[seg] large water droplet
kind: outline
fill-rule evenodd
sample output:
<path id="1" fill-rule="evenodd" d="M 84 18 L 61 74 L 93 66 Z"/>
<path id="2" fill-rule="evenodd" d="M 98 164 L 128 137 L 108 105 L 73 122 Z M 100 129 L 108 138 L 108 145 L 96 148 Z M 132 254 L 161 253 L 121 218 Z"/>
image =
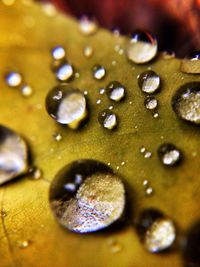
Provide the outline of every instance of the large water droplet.
<path id="1" fill-rule="evenodd" d="M 125 89 L 123 85 L 117 81 L 113 81 L 109 83 L 106 88 L 106 92 L 109 98 L 112 100 L 117 102 L 121 100 L 125 97 Z"/>
<path id="2" fill-rule="evenodd" d="M 185 84 L 178 89 L 174 95 L 172 99 L 172 105 L 173 109 L 180 118 L 184 120 L 188 121 L 194 124 L 200 124 L 200 82 L 191 82 L 193 83 L 189 83 Z"/>
<path id="3" fill-rule="evenodd" d="M 197 222 L 190 228 L 186 236 L 186 238 L 183 251 L 183 255 L 185 263 L 184 267 L 199 267 L 200 265 L 200 222 Z"/>
<path id="4" fill-rule="evenodd" d="M 162 252 L 162 251 L 170 248 L 173 244 L 175 240 L 176 236 L 176 230 L 173 221 L 168 218 L 167 218 L 159 211 L 155 209 L 147 209 L 142 212 L 137 222 L 137 229 L 139 234 L 140 234 L 142 242 L 143 242 L 145 247 L 149 252 L 154 253 Z"/>
<path id="5" fill-rule="evenodd" d="M 7 182 L 26 172 L 28 167 L 28 158 L 27 145 L 25 141 L 16 133 L 10 129 L 4 126 L 0 125 L 0 184 L 6 183 Z"/>
<path id="6" fill-rule="evenodd" d="M 98 80 L 100 80 L 104 78 L 106 74 L 106 71 L 104 67 L 99 65 L 95 65 L 93 68 L 93 77 Z"/>
<path id="7" fill-rule="evenodd" d="M 63 60 L 61 59 L 65 58 L 66 54 L 65 49 L 61 46 L 57 46 L 53 48 L 51 52 L 52 56 L 54 60 Z"/>
<path id="8" fill-rule="evenodd" d="M 106 164 L 93 160 L 80 160 L 71 163 L 62 169 L 57 175 L 51 184 L 50 193 L 50 204 L 54 214 L 59 223 L 70 230 L 75 232 L 84 233 L 97 231 L 109 226 L 120 218 L 123 213 L 125 205 L 125 191 L 124 186 L 120 178 L 116 175 L 113 172 Z"/>
<path id="9" fill-rule="evenodd" d="M 180 70 L 181 68 L 181 71 L 185 73 L 196 74 L 200 74 L 200 51 L 193 53 L 186 58 L 182 60 Z"/>
<path id="10" fill-rule="evenodd" d="M 6 77 L 6 82 L 8 86 L 13 87 L 18 87 L 22 82 L 22 75 L 20 73 L 16 72 L 11 72 L 7 74 Z"/>
<path id="11" fill-rule="evenodd" d="M 174 145 L 170 143 L 165 143 L 160 146 L 158 150 L 158 155 L 162 163 L 167 166 L 172 166 L 177 165 L 180 161 L 182 157 L 182 153 L 181 153 L 180 149 L 179 149 Z"/>
<path id="12" fill-rule="evenodd" d="M 86 118 L 87 114 L 86 101 L 86 99 L 83 93 L 78 89 L 76 89 L 71 86 L 67 84 L 63 84 L 55 87 L 47 94 L 46 101 L 46 109 L 50 116 L 58 122 L 62 124 L 67 124 L 70 128 L 74 128 L 75 129 L 79 126 L 81 121 Z"/>
<path id="13" fill-rule="evenodd" d="M 81 33 L 85 35 L 91 35 L 97 32 L 98 28 L 98 26 L 95 20 L 90 19 L 86 16 L 82 16 L 80 20 L 80 25 L 79 23 Z"/>
<path id="14" fill-rule="evenodd" d="M 157 92 L 160 86 L 160 77 L 153 71 L 149 70 L 144 72 L 138 77 L 138 84 L 141 90 L 146 93 L 151 94 Z"/>
<path id="15" fill-rule="evenodd" d="M 73 66 L 70 64 L 66 63 L 64 64 L 63 64 L 58 68 L 56 72 L 56 76 L 58 80 L 63 82 L 67 81 L 71 78 L 73 77 L 74 71 Z"/>
<path id="16" fill-rule="evenodd" d="M 109 130 L 110 130 L 114 129 L 117 125 L 117 118 L 116 114 L 112 111 L 108 109 L 106 109 L 104 110 L 99 113 L 98 120 L 101 125 L 105 128 Z"/>
<path id="17" fill-rule="evenodd" d="M 148 62 L 154 58 L 156 56 L 158 48 L 157 41 L 156 39 L 152 37 L 149 33 L 145 32 L 138 31 L 134 33 L 133 34 L 127 45 L 127 47 L 126 51 L 128 59 L 135 63 L 140 64 Z"/>

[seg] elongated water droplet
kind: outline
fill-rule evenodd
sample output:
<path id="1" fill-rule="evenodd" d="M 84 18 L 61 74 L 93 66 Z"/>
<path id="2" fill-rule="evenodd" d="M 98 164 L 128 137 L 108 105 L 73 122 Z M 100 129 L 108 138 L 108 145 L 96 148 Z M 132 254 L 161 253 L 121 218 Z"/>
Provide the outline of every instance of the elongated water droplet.
<path id="1" fill-rule="evenodd" d="M 157 41 L 154 37 L 149 34 L 150 33 L 145 32 L 138 31 L 134 33 L 133 34 L 127 45 L 127 47 L 126 51 L 128 59 L 135 63 L 140 64 L 146 63 L 153 59 L 156 56 L 158 48 Z"/>
<path id="2" fill-rule="evenodd" d="M 191 82 L 193 83 L 189 83 L 185 84 L 178 89 L 174 95 L 172 99 L 172 107 L 175 112 L 181 119 L 185 120 L 194 124 L 200 124 L 200 82 Z"/>
<path id="3" fill-rule="evenodd" d="M 51 52 L 52 56 L 53 59 L 56 60 L 63 60 L 61 59 L 65 58 L 66 54 L 65 49 L 61 46 L 57 46 L 53 48 Z"/>
<path id="4" fill-rule="evenodd" d="M 16 87 L 20 86 L 21 82 L 22 84 L 22 79 L 23 79 L 21 74 L 17 72 L 11 72 L 7 74 L 6 75 L 6 82 L 8 86 L 12 87 Z"/>
<path id="5" fill-rule="evenodd" d="M 156 98 L 152 97 L 149 97 L 145 99 L 144 104 L 146 108 L 146 109 L 151 110 L 153 110 L 157 108 L 158 104 L 158 100 Z"/>
<path id="6" fill-rule="evenodd" d="M 2 125 L 0 125 L 0 184 L 6 183 L 7 182 L 26 172 L 28 167 L 28 158 L 27 145 L 25 141 L 15 132 L 8 128 Z"/>
<path id="7" fill-rule="evenodd" d="M 70 230 L 81 233 L 85 233 L 97 231 L 109 226 L 120 218 L 123 213 L 125 205 L 125 191 L 124 186 L 120 178 L 116 175 L 113 172 L 106 164 L 93 160 L 80 160 L 71 163 L 62 169 L 57 175 L 51 184 L 50 193 L 50 205 L 57 220 L 61 225 Z"/>
<path id="8" fill-rule="evenodd" d="M 186 73 L 195 74 L 200 74 L 200 51 L 196 52 L 195 52 L 190 55 L 186 58 L 182 60 L 180 68 L 182 72 Z"/>
<path id="9" fill-rule="evenodd" d="M 136 223 L 137 225 L 137 230 L 145 247 L 149 252 L 154 253 L 158 253 L 168 249 L 172 246 L 175 240 L 176 236 L 176 231 L 175 226 L 172 220 L 168 218 L 167 218 L 159 211 L 155 209 L 149 209 L 145 210 L 141 213 L 139 218 Z"/>
<path id="10" fill-rule="evenodd" d="M 141 90 L 144 92 L 149 94 L 156 93 L 160 87 L 160 77 L 153 71 L 149 70 L 147 71 L 146 71 L 141 74 L 140 75 L 138 79 L 138 84 Z"/>
<path id="11" fill-rule="evenodd" d="M 101 125 L 105 128 L 109 130 L 110 130 L 114 129 L 117 125 L 117 118 L 116 114 L 112 111 L 108 109 L 106 109 L 104 110 L 99 113 L 98 120 Z"/>
<path id="12" fill-rule="evenodd" d="M 83 93 L 78 89 L 76 89 L 71 86 L 67 84 L 63 84 L 55 87 L 47 94 L 46 101 L 46 108 L 49 115 L 59 123 L 63 124 L 67 124 L 70 128 L 76 129 L 80 124 L 86 117 L 87 116 L 86 99 Z"/>
<path id="13" fill-rule="evenodd" d="M 97 32 L 98 28 L 97 22 L 94 20 L 90 19 L 86 16 L 82 16 L 80 20 L 80 25 L 79 23 L 81 33 L 85 35 L 91 35 Z"/>
<path id="14" fill-rule="evenodd" d="M 104 67 L 99 65 L 95 65 L 93 68 L 93 77 L 98 80 L 100 80 L 104 78 L 106 74 L 106 71 Z"/>
<path id="15" fill-rule="evenodd" d="M 109 98 L 112 100 L 117 102 L 122 100 L 125 96 L 125 88 L 122 84 L 117 81 L 113 81 L 109 83 L 106 88 L 106 92 Z"/>
<path id="16" fill-rule="evenodd" d="M 64 63 L 66 64 L 61 65 L 56 72 L 56 76 L 58 80 L 63 82 L 67 81 L 71 78 L 72 78 L 74 74 L 74 70 L 72 65 L 67 63 Z"/>
<path id="17" fill-rule="evenodd" d="M 172 166 L 176 165 L 181 162 L 180 161 L 182 157 L 182 152 L 174 145 L 170 143 L 165 143 L 161 145 L 158 150 L 158 155 L 162 163 L 167 166 Z"/>

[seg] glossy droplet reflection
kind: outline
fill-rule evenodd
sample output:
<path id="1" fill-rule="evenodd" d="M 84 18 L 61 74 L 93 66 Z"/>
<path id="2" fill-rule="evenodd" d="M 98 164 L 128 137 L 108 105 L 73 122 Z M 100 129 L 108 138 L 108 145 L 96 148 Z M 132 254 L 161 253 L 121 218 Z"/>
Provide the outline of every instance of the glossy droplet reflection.
<path id="1" fill-rule="evenodd" d="M 144 72 L 138 77 L 138 84 L 141 90 L 146 93 L 151 94 L 157 92 L 160 87 L 160 77 L 153 71 L 149 70 Z"/>
<path id="2" fill-rule="evenodd" d="M 2 125 L 0 125 L 0 184 L 2 184 L 9 181 L 26 172 L 28 167 L 28 158 L 27 145 L 25 141 L 16 133 L 10 129 Z"/>
<path id="3" fill-rule="evenodd" d="M 79 160 L 73 162 L 62 169 L 56 176 L 51 185 L 50 192 L 50 204 L 53 212 L 57 220 L 61 225 L 70 230 L 75 232 L 84 233 L 92 232 L 100 230 L 108 226 L 118 220 L 122 216 L 125 205 L 125 191 L 124 186 L 120 178 L 116 175 L 113 172 L 106 164 L 93 160 Z"/>
<path id="4" fill-rule="evenodd" d="M 172 166 L 176 165 L 181 162 L 180 161 L 182 157 L 182 152 L 174 145 L 170 143 L 166 143 L 161 145 L 158 150 L 158 155 L 162 163 L 167 166 Z"/>
<path id="5" fill-rule="evenodd" d="M 16 72 L 11 72 L 7 74 L 6 75 L 6 82 L 8 86 L 13 87 L 18 87 L 22 82 L 22 75 L 20 73 Z"/>
<path id="6" fill-rule="evenodd" d="M 200 124 L 200 82 L 191 82 L 193 83 L 189 83 L 185 84 L 178 89 L 174 95 L 172 99 L 172 105 L 173 109 L 178 116 L 182 119 L 192 123 L 195 124 Z"/>
<path id="7" fill-rule="evenodd" d="M 93 68 L 93 77 L 98 80 L 100 80 L 104 78 L 106 74 L 106 71 L 104 67 L 100 65 L 95 65 Z"/>
<path id="8" fill-rule="evenodd" d="M 153 59 L 156 56 L 158 48 L 157 41 L 156 39 L 152 37 L 149 33 L 145 32 L 138 31 L 134 33 L 133 34 L 131 38 L 128 42 L 126 51 L 128 59 L 135 63 L 140 64 L 146 63 Z"/>
<path id="9" fill-rule="evenodd" d="M 182 60 L 180 68 L 182 72 L 186 73 L 195 74 L 200 74 L 200 51 L 196 51 L 198 52 L 195 52 L 190 55 L 184 59 Z"/>
<path id="10" fill-rule="evenodd" d="M 46 108 L 49 115 L 59 123 L 63 124 L 67 124 L 70 128 L 72 128 L 76 129 L 80 124 L 86 117 L 87 116 L 86 99 L 83 93 L 78 89 L 74 88 L 71 86 L 67 84 L 61 84 L 52 89 L 47 95 L 46 100 Z"/>
<path id="11" fill-rule="evenodd" d="M 104 109 L 106 110 L 101 111 L 98 116 L 98 120 L 101 125 L 105 128 L 109 130 L 110 130 L 114 129 L 117 125 L 117 118 L 116 114 L 112 111 L 108 109 Z"/>
<path id="12" fill-rule="evenodd" d="M 176 230 L 173 221 L 166 217 L 159 211 L 155 209 L 145 209 L 140 215 L 136 223 L 137 230 L 145 247 L 149 252 L 154 253 L 158 253 L 168 249 L 172 246 L 176 238 Z"/>
<path id="13" fill-rule="evenodd" d="M 117 81 L 113 81 L 109 83 L 106 88 L 106 92 L 110 100 L 111 99 L 113 101 L 119 102 L 120 101 L 125 97 L 125 88 L 122 84 Z"/>
<path id="14" fill-rule="evenodd" d="M 151 110 L 153 110 L 157 108 L 158 104 L 158 100 L 156 98 L 152 97 L 149 97 L 145 99 L 144 104 L 146 108 L 146 109 Z"/>
<path id="15" fill-rule="evenodd" d="M 63 65 L 59 66 L 56 72 L 56 76 L 59 81 L 65 82 L 69 80 L 69 79 L 73 77 L 74 73 L 74 70 L 72 65 L 67 63 L 64 63 L 66 64 L 61 64 Z"/>
<path id="16" fill-rule="evenodd" d="M 61 46 L 57 46 L 53 48 L 51 52 L 52 56 L 54 60 L 63 60 L 61 59 L 65 58 L 66 54 L 65 49 Z"/>

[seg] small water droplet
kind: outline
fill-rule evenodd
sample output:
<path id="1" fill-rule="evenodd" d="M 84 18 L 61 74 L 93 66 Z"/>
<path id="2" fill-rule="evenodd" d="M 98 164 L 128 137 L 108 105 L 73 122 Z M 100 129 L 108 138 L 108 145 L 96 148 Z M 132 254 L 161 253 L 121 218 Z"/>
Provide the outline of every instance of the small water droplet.
<path id="1" fill-rule="evenodd" d="M 156 98 L 152 97 L 149 97 L 145 99 L 144 104 L 146 108 L 146 109 L 151 110 L 153 110 L 157 108 L 158 104 L 158 100 Z"/>
<path id="2" fill-rule="evenodd" d="M 83 53 L 85 57 L 91 57 L 93 54 L 93 48 L 92 47 L 88 45 L 89 46 L 85 46 L 83 50 Z"/>
<path id="3" fill-rule="evenodd" d="M 121 166 L 124 166 L 125 165 L 125 161 L 122 161 L 121 164 Z"/>
<path id="4" fill-rule="evenodd" d="M 54 60 L 59 60 L 57 61 L 64 59 L 66 55 L 66 53 L 65 49 L 61 46 L 59 46 L 61 45 L 54 47 L 51 52 L 52 56 Z"/>
<path id="5" fill-rule="evenodd" d="M 27 150 L 28 150 L 26 142 L 17 133 L 10 129 L 2 125 L 0 125 L 0 167 L 1 165 L 0 172 L 0 184 L 6 183 L 7 182 L 20 175 L 25 173 L 27 171 L 28 165 L 28 154 Z"/>
<path id="6" fill-rule="evenodd" d="M 91 35 L 97 32 L 98 28 L 97 22 L 96 21 L 91 19 L 86 16 L 82 16 L 80 20 L 80 22 L 79 27 L 82 34 L 87 35 Z"/>
<path id="7" fill-rule="evenodd" d="M 146 71 L 139 75 L 138 82 L 138 84 L 141 90 L 146 93 L 149 94 L 151 94 L 157 92 L 160 87 L 160 77 L 153 71 L 149 71 L 151 70 L 147 71 Z"/>
<path id="8" fill-rule="evenodd" d="M 154 112 L 156 113 L 153 113 L 153 118 L 158 118 L 159 117 L 159 113 L 158 112 Z"/>
<path id="9" fill-rule="evenodd" d="M 37 180 L 41 178 L 43 174 L 42 170 L 40 168 L 33 166 L 29 168 L 28 171 L 28 172 L 34 180 Z"/>
<path id="10" fill-rule="evenodd" d="M 101 99 L 98 99 L 96 102 L 97 105 L 101 104 Z"/>
<path id="11" fill-rule="evenodd" d="M 149 33 L 145 32 L 138 31 L 134 33 L 133 34 L 131 38 L 128 42 L 126 51 L 128 59 L 137 64 L 141 64 L 146 63 L 153 59 L 156 56 L 158 48 L 157 41 L 156 39 L 152 37 Z"/>
<path id="12" fill-rule="evenodd" d="M 22 79 L 23 79 L 21 74 L 17 72 L 11 72 L 7 74 L 6 75 L 6 82 L 8 86 L 12 87 L 16 87 L 20 86 L 21 82 L 22 84 Z"/>
<path id="13" fill-rule="evenodd" d="M 162 163 L 167 166 L 172 166 L 177 165 L 180 161 L 182 157 L 182 153 L 181 153 L 180 149 L 179 149 L 174 145 L 170 143 L 165 143 L 161 145 L 158 150 L 158 155 Z"/>
<path id="14" fill-rule="evenodd" d="M 66 64 L 62 64 L 58 69 L 56 72 L 56 76 L 58 80 L 64 82 L 69 80 L 69 79 L 73 77 L 74 71 L 73 66 L 71 64 L 65 63 Z"/>
<path id="15" fill-rule="evenodd" d="M 114 60 L 110 63 L 114 66 L 115 66 L 117 62 L 115 61 L 117 60 Z"/>
<path id="16" fill-rule="evenodd" d="M 99 113 L 98 120 L 101 125 L 105 128 L 110 130 L 114 129 L 117 125 L 117 117 L 115 113 L 107 109 L 105 110 L 104 110 Z"/>
<path id="17" fill-rule="evenodd" d="M 186 73 L 195 74 L 200 74 L 200 51 L 196 51 L 198 52 L 195 52 L 190 55 L 184 59 L 182 60 L 180 68 L 182 72 Z"/>
<path id="18" fill-rule="evenodd" d="M 122 216 L 125 206 L 125 191 L 124 186 L 120 178 L 105 164 L 94 160 L 80 160 L 71 163 L 62 169 L 56 176 L 51 185 L 50 192 L 50 202 L 52 210 L 58 222 L 66 228 L 72 231 L 80 233 L 85 233 L 97 231 L 107 227 L 116 221 Z M 77 174 L 82 177 L 81 182 L 78 186 L 75 182 Z M 65 186 L 70 183 L 74 185 L 75 190 L 70 190 L 72 189 Z"/>
<path id="19" fill-rule="evenodd" d="M 20 241 L 19 244 L 19 248 L 23 248 L 22 249 L 26 248 L 30 245 L 30 241 L 26 240 L 22 240 L 24 241 Z"/>
<path id="20" fill-rule="evenodd" d="M 88 95 L 88 91 L 85 90 L 83 93 L 85 94 L 83 95 Z"/>
<path id="21" fill-rule="evenodd" d="M 99 92 L 102 96 L 105 92 L 105 89 L 103 88 L 102 87 L 99 91 Z"/>
<path id="22" fill-rule="evenodd" d="M 142 184 L 143 184 L 144 187 L 147 187 L 149 185 L 149 181 L 148 180 L 144 180 Z"/>
<path id="23" fill-rule="evenodd" d="M 32 87 L 29 85 L 25 85 L 21 87 L 21 92 L 23 96 L 28 97 L 32 95 L 33 91 Z"/>
<path id="24" fill-rule="evenodd" d="M 62 139 L 62 135 L 60 133 L 56 132 L 53 134 L 53 138 L 57 141 L 61 141 Z"/>
<path id="25" fill-rule="evenodd" d="M 110 110 L 112 110 L 114 108 L 111 104 L 108 108 Z"/>
<path id="26" fill-rule="evenodd" d="M 149 187 L 145 189 L 145 193 L 147 196 L 151 196 L 153 193 L 154 192 L 152 187 Z"/>
<path id="27" fill-rule="evenodd" d="M 171 51 L 167 50 L 169 51 L 165 51 L 162 53 L 162 57 L 165 59 L 168 59 L 175 58 L 175 56 L 176 56 L 174 51 Z"/>
<path id="28" fill-rule="evenodd" d="M 67 124 L 70 128 L 75 129 L 79 126 L 81 122 L 87 117 L 86 99 L 83 93 L 78 89 L 76 89 L 71 86 L 67 84 L 63 84 L 55 87 L 47 94 L 46 101 L 46 108 L 49 115 L 59 123 L 63 124 Z"/>
<path id="29" fill-rule="evenodd" d="M 140 215 L 136 222 L 137 230 L 145 247 L 149 252 L 154 253 L 158 253 L 168 249 L 171 248 L 176 238 L 176 231 L 175 226 L 172 220 L 166 217 L 159 211 L 155 209 L 145 209 Z"/>
<path id="30" fill-rule="evenodd" d="M 104 78 L 106 74 L 106 71 L 104 67 L 99 65 L 95 65 L 93 68 L 93 77 L 98 80 L 100 80 Z"/>
<path id="31" fill-rule="evenodd" d="M 140 152 L 143 154 L 146 150 L 146 149 L 143 145 L 140 149 Z"/>
<path id="32" fill-rule="evenodd" d="M 109 83 L 106 88 L 106 92 L 109 98 L 110 99 L 117 102 L 122 100 L 125 96 L 125 88 L 122 84 L 117 81 L 113 81 Z"/>
<path id="33" fill-rule="evenodd" d="M 181 119 L 185 120 L 194 124 L 200 124 L 200 82 L 194 82 L 190 83 L 187 83 L 182 86 L 177 90 L 172 99 L 172 107 L 175 112 Z"/>
<path id="34" fill-rule="evenodd" d="M 149 151 L 146 151 L 144 154 L 144 158 L 150 158 L 152 155 L 153 154 Z"/>

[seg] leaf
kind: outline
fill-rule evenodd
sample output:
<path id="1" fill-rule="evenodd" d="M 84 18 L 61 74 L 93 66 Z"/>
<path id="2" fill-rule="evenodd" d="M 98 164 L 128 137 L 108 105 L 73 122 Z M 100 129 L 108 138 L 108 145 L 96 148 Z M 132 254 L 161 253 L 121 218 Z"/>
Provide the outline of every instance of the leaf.
<path id="1" fill-rule="evenodd" d="M 179 70 L 180 61 L 176 58 L 168 59 L 163 59 L 161 54 L 154 62 L 141 66 L 136 66 L 131 64 L 124 55 L 119 55 L 114 48 L 118 43 L 124 48 L 125 38 L 112 36 L 112 34 L 104 30 L 99 30 L 94 36 L 86 37 L 80 34 L 77 22 L 70 18 L 57 13 L 53 16 L 48 16 L 40 5 L 34 4 L 28 1 L 16 1 L 14 5 L 9 7 L 0 3 L 0 48 L 1 95 L 0 100 L 0 123 L 22 134 L 28 141 L 34 164 L 42 169 L 43 175 L 42 179 L 35 180 L 27 176 L 5 185 L 0 188 L 0 197 L 1 209 L 7 213 L 6 217 L 1 216 L 0 240 L 1 267 L 33 267 L 37 266 L 44 267 L 50 266 L 63 267 L 100 267 L 104 266 L 115 267 L 153 267 L 158 266 L 167 267 L 171 266 L 178 267 L 182 266 L 181 254 L 178 249 L 168 254 L 160 255 L 153 255 L 145 251 L 132 224 L 114 232 L 103 232 L 86 235 L 78 235 L 61 228 L 56 222 L 50 210 L 48 196 L 50 182 L 62 167 L 72 161 L 82 158 L 88 158 L 97 159 L 106 163 L 110 162 L 115 171 L 119 165 L 118 172 L 128 184 L 131 192 L 131 203 L 135 217 L 143 208 L 152 207 L 160 209 L 174 220 L 178 228 L 178 233 L 183 234 L 200 216 L 199 203 L 200 199 L 199 174 L 199 129 L 178 120 L 171 107 L 171 98 L 176 89 L 181 85 L 189 81 L 197 81 L 199 76 L 183 74 Z M 50 49 L 57 44 L 63 45 L 67 51 L 67 57 L 81 75 L 70 83 L 82 91 L 87 90 L 90 101 L 90 119 L 86 127 L 78 131 L 74 131 L 59 126 L 47 115 L 44 104 L 46 94 L 57 82 L 50 68 L 51 60 Z M 119 118 L 119 127 L 114 131 L 110 132 L 100 127 L 97 120 L 98 112 L 107 107 L 111 104 L 107 97 L 99 95 L 99 90 L 113 80 L 119 81 L 127 87 L 127 96 L 124 102 L 119 104 L 114 104 L 114 108 Z M 153 118 L 151 113 L 144 108 L 144 95 L 139 89 L 137 83 L 137 75 L 149 67 L 161 75 L 162 87 L 160 93 L 156 96 L 160 103 L 158 119 Z M 162 142 L 172 142 L 182 149 L 184 153 L 184 161 L 179 167 L 170 169 L 164 168 L 159 161 L 157 155 L 157 149 Z M 25 81 L 33 87 L 33 95 L 26 98 L 22 96 L 19 90 L 7 87 L 3 75 L 10 70 L 16 70 L 22 73 Z M 93 65 L 98 63 L 106 67 L 107 73 L 106 78 L 102 81 L 96 81 L 92 78 L 91 71 Z M 148 179 L 155 193 L 150 197 L 145 196 L 142 184 L 143 179 Z M 87 45 L 91 45 L 94 49 L 94 54 L 90 59 L 83 56 L 83 48 Z M 139 152 L 141 145 L 147 147 L 152 153 L 152 158 L 146 159 Z M 111 240 L 116 241 L 122 249 L 117 253 L 113 253 L 110 244 Z M 56 142 L 51 135 L 58 131 L 63 137 L 60 142 Z M 29 247 L 22 249 L 21 245 L 25 241 L 29 241 Z M 100 105 L 95 104 L 98 98 L 103 99 Z M 121 166 L 121 161 L 125 161 L 125 165 Z M 112 64 L 113 59 L 117 64 Z"/>

